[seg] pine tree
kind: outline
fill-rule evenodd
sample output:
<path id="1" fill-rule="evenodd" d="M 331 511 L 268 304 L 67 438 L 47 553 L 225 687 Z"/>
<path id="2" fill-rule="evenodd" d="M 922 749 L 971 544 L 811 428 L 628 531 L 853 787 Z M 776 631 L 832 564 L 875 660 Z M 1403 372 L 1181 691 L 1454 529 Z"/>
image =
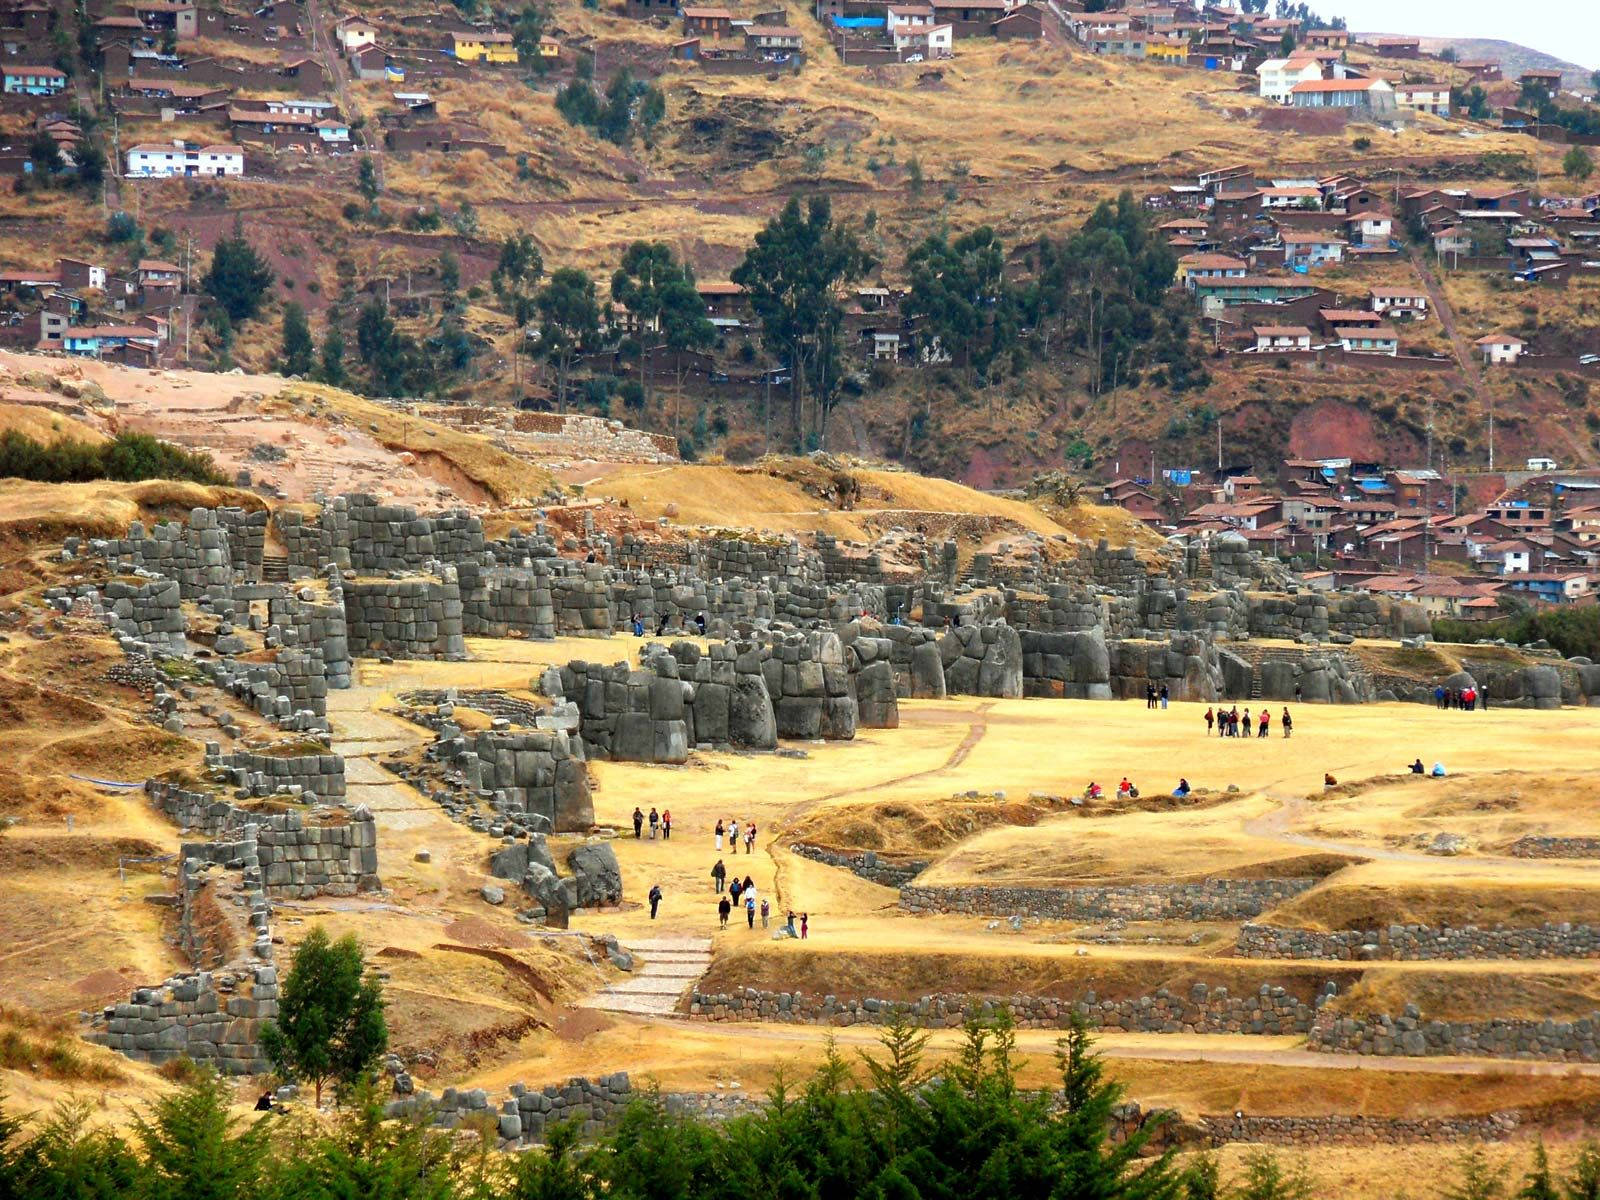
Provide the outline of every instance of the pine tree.
<path id="1" fill-rule="evenodd" d="M 1547 1153 L 1542 1137 L 1537 1139 L 1535 1146 L 1532 1165 L 1516 1195 L 1518 1200 L 1560 1200 L 1560 1194 L 1552 1175 Z"/>
<path id="2" fill-rule="evenodd" d="M 1504 1193 L 1505 1168 L 1491 1164 L 1482 1146 L 1474 1145 L 1464 1152 L 1458 1162 L 1458 1177 L 1442 1194 L 1444 1200 L 1500 1200 Z"/>
<path id="3" fill-rule="evenodd" d="M 315 349 L 304 308 L 297 302 L 291 301 L 284 307 L 282 333 L 282 367 L 285 373 L 304 377 L 310 374 L 314 363 Z"/>
<path id="4" fill-rule="evenodd" d="M 381 987 L 375 977 L 365 976 L 362 949 L 352 934 L 331 943 L 321 926 L 314 927 L 295 952 L 294 960 L 282 984 L 277 1022 L 265 1026 L 261 1035 L 261 1047 L 275 1068 L 289 1078 L 310 1080 L 314 1087 L 318 1107 L 326 1083 L 353 1084 L 369 1071 L 388 1046 Z"/>
<path id="5" fill-rule="evenodd" d="M 10 1151 L 7 1141 L 21 1132 L 23 1123 L 0 1116 L 0 1196 L 84 1200 L 116 1200 L 139 1192 L 145 1176 L 144 1165 L 120 1136 L 98 1124 L 88 1100 L 75 1099 L 61 1102 L 25 1143 Z"/>
<path id="6" fill-rule="evenodd" d="M 264 260 L 243 235 L 241 222 L 236 218 L 233 234 L 220 240 L 215 247 L 210 267 L 202 281 L 203 289 L 215 299 L 233 323 L 237 323 L 255 316 L 275 276 Z"/>
<path id="7" fill-rule="evenodd" d="M 343 386 L 346 376 L 344 364 L 345 343 L 342 334 L 336 325 L 330 323 L 324 334 L 317 373 L 319 380 L 331 386 Z"/>
<path id="8" fill-rule="evenodd" d="M 1565 1182 L 1563 1189 L 1568 1200 L 1600 1200 L 1600 1144 L 1588 1139 L 1582 1146 L 1573 1166 L 1572 1174 Z"/>
<path id="9" fill-rule="evenodd" d="M 249 1200 L 254 1196 L 265 1172 L 268 1145 L 265 1127 L 260 1121 L 247 1128 L 229 1110 L 229 1087 L 211 1072 L 181 1091 L 153 1102 L 151 1117 L 135 1121 L 145 1161 L 146 1181 L 141 1193 L 144 1200 Z"/>

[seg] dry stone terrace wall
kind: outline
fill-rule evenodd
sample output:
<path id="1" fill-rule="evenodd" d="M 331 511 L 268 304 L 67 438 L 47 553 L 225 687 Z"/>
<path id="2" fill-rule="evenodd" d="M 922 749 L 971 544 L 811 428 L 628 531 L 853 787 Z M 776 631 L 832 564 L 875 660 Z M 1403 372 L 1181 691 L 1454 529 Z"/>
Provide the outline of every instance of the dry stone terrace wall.
<path id="1" fill-rule="evenodd" d="M 243 794 L 260 797 L 282 792 L 318 799 L 342 798 L 346 793 L 345 765 L 342 756 L 331 752 L 276 754 L 236 751 L 224 755 L 214 743 L 207 747 L 206 767 L 226 773 L 233 786 Z"/>
<path id="2" fill-rule="evenodd" d="M 556 616 L 550 573 L 546 564 L 538 563 L 529 568 L 501 567 L 483 567 L 476 563 L 462 561 L 456 568 L 463 609 L 463 631 L 466 636 L 502 638 L 517 635 L 539 639 L 551 639 L 555 636 Z"/>
<path id="3" fill-rule="evenodd" d="M 1021 638 L 1016 630 L 1001 622 L 977 626 L 956 626 L 940 638 L 938 645 L 944 668 L 947 693 L 951 695 L 970 695 L 999 698 L 1020 698 L 1023 694 L 1023 654 Z"/>
<path id="4" fill-rule="evenodd" d="M 142 521 L 131 522 L 127 537 L 118 539 L 93 539 L 85 543 L 77 538 L 67 539 L 63 550 L 69 558 L 85 553 L 104 558 L 113 569 L 142 569 L 176 581 L 184 599 L 195 599 L 205 595 L 226 596 L 234 581 L 235 557 L 221 513 L 229 510 L 194 508 L 186 523 L 164 522 L 147 531 Z M 252 522 L 256 514 L 240 514 L 226 518 L 226 523 L 240 529 L 242 536 L 251 539 L 239 564 L 245 570 L 253 569 L 259 579 L 260 555 L 249 546 L 258 544 Z M 253 565 L 248 561 L 249 553 L 256 553 Z"/>
<path id="5" fill-rule="evenodd" d="M 848 998 L 746 989 L 730 993 L 691 992 L 686 1008 L 690 1018 L 711 1021 L 753 1021 L 840 1026 L 887 1023 L 898 1011 L 923 1028 L 955 1028 L 973 1015 L 987 1019 L 1006 1009 L 1021 1028 L 1066 1029 L 1080 1015 L 1092 1028 L 1152 1033 L 1289 1035 L 1308 1032 L 1323 998 L 1333 994 L 1331 982 L 1316 1004 L 1308 1004 L 1279 988 L 1264 984 L 1258 992 L 1242 996 L 1231 995 L 1227 989 L 1196 982 L 1183 997 L 1163 988 L 1151 995 L 1128 999 L 1101 999 L 1091 990 L 1076 999 L 1019 995 L 1003 997 L 960 994 L 927 995 L 911 1002 L 876 998 Z"/>
<path id="6" fill-rule="evenodd" d="M 352 667 L 342 583 L 335 578 L 326 602 L 319 602 L 310 590 L 295 594 L 280 592 L 268 597 L 266 642 L 320 655 L 327 687 L 342 689 L 350 687 Z"/>
<path id="7" fill-rule="evenodd" d="M 902 887 L 899 906 L 910 913 L 948 913 L 990 916 L 1018 916 L 1048 920 L 1099 921 L 1114 919 L 1133 921 L 1226 921 L 1250 919 L 1310 889 L 1318 882 L 1314 877 L 1265 880 L 1211 879 L 1193 883 L 1092 886 L 1052 889 L 974 886 Z"/>
<path id="8" fill-rule="evenodd" d="M 909 883 L 930 864 L 926 861 L 914 861 L 898 864 L 882 859 L 873 851 L 848 854 L 805 843 L 790 843 L 789 850 L 794 854 L 825 865 L 846 869 L 862 878 L 887 887 L 899 888 Z"/>
<path id="9" fill-rule="evenodd" d="M 1199 1120 L 1214 1146 L 1235 1142 L 1288 1146 L 1319 1147 L 1329 1145 L 1407 1144 L 1421 1142 L 1451 1143 L 1502 1140 L 1513 1135 L 1522 1123 L 1517 1113 L 1501 1111 L 1479 1116 L 1439 1117 L 1380 1117 L 1355 1114 L 1319 1116 L 1202 1115 Z"/>
<path id="10" fill-rule="evenodd" d="M 1319 1013 L 1308 1034 L 1308 1047 L 1318 1052 L 1386 1057 L 1479 1056 L 1573 1062 L 1600 1062 L 1600 1013 L 1572 1021 L 1495 1018 L 1481 1021 L 1448 1021 L 1424 1019 L 1416 1006 L 1408 1005 L 1400 1017 L 1383 1014 L 1360 1016 L 1342 1015 L 1326 1009 Z"/>
<path id="11" fill-rule="evenodd" d="M 1374 930 L 1321 931 L 1248 924 L 1241 927 L 1236 942 L 1236 954 L 1250 958 L 1344 961 L 1521 960 L 1600 957 L 1600 928 L 1585 924 L 1547 923 L 1541 926 L 1522 928 L 1436 927 L 1397 924 Z"/>
<path id="12" fill-rule="evenodd" d="M 139 584 L 117 579 L 110 580 L 104 587 L 104 604 L 112 631 L 166 653 L 183 655 L 188 653 L 187 623 L 181 608 L 182 592 L 178 581 L 166 578 L 157 578 Z"/>
<path id="13" fill-rule="evenodd" d="M 1508 848 L 1510 856 L 1526 858 L 1600 858 L 1600 837 L 1562 837 L 1529 835 L 1518 839 Z"/>
<path id="14" fill-rule="evenodd" d="M 1215 647 L 1194 634 L 1175 634 L 1167 641 L 1113 641 L 1108 647 L 1109 688 L 1112 696 L 1126 699 L 1143 698 L 1148 687 L 1167 688 L 1171 699 L 1212 702 L 1224 694 L 1225 681 Z M 1243 694 L 1249 696 L 1248 685 Z"/>

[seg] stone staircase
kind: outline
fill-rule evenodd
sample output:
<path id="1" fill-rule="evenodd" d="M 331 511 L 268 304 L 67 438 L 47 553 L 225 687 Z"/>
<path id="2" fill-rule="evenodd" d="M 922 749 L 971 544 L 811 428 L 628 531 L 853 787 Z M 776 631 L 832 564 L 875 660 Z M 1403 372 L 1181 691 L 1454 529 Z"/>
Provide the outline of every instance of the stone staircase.
<path id="1" fill-rule="evenodd" d="M 1223 650 L 1249 663 L 1252 669 L 1249 699 L 1258 701 L 1262 699 L 1262 665 L 1269 662 L 1297 662 L 1310 655 L 1341 659 L 1347 666 L 1352 683 L 1365 694 L 1371 694 L 1375 686 L 1369 670 L 1358 656 L 1335 646 L 1268 646 L 1254 641 L 1232 641 L 1223 644 Z"/>
<path id="2" fill-rule="evenodd" d="M 628 976 L 615 982 L 581 1002 L 581 1006 L 602 1011 L 647 1016 L 677 1016 L 680 1002 L 687 991 L 707 970 L 711 961 L 711 939 L 683 936 L 663 936 L 634 940 L 625 947 L 635 958 L 635 970 Z"/>
<path id="3" fill-rule="evenodd" d="M 288 583 L 290 578 L 289 565 L 287 556 L 281 555 L 263 555 L 261 569 L 261 582 Z"/>

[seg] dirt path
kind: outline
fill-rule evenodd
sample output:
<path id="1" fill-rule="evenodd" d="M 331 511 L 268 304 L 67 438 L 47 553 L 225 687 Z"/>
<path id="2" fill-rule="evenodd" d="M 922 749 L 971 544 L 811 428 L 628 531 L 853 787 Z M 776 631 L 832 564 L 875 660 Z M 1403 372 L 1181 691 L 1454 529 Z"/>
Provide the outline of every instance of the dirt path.
<path id="1" fill-rule="evenodd" d="M 1449 339 L 1458 368 L 1480 406 L 1484 405 L 1481 376 L 1473 357 L 1472 348 L 1461 334 L 1441 281 L 1425 254 L 1412 245 L 1408 250 L 1408 256 L 1423 283 L 1435 312 Z"/>

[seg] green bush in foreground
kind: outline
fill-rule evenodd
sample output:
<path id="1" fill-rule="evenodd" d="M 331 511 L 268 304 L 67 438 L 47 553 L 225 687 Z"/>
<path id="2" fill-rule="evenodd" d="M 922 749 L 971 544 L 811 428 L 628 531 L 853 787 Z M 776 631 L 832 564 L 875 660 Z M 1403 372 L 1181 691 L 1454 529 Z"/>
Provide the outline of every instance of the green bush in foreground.
<path id="1" fill-rule="evenodd" d="M 210 484 L 227 484 L 227 478 L 217 470 L 208 455 L 191 452 L 146 434 L 123 433 L 107 443 L 92 444 L 68 438 L 45 444 L 13 429 L 0 433 L 0 476 L 49 483 L 84 482 L 104 479 L 122 482 L 137 482 L 150 479 L 168 479 Z"/>

